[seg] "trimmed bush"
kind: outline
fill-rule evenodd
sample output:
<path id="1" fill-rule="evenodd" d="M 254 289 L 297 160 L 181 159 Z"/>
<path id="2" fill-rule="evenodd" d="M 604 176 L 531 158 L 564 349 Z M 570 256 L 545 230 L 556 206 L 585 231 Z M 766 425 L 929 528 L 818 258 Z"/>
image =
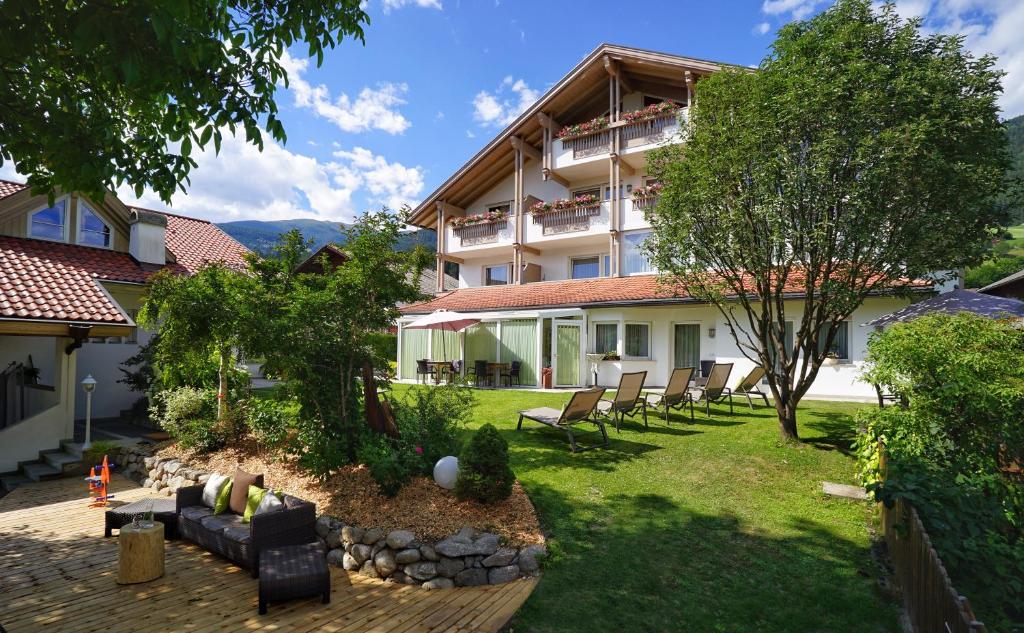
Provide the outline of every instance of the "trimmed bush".
<path id="1" fill-rule="evenodd" d="M 485 424 L 473 436 L 463 450 L 459 462 L 459 474 L 456 482 L 455 493 L 460 500 L 472 499 L 485 503 L 493 503 L 509 498 L 515 478 L 509 464 L 508 445 L 492 424 Z"/>
<path id="2" fill-rule="evenodd" d="M 244 413 L 245 423 L 250 434 L 263 449 L 273 451 L 283 450 L 288 437 L 289 431 L 295 427 L 298 410 L 298 405 L 292 402 L 261 398 L 251 398 L 244 402 Z"/>
<path id="3" fill-rule="evenodd" d="M 154 404 L 151 409 L 151 416 L 184 448 L 208 452 L 216 450 L 225 445 L 228 436 L 227 430 L 216 421 L 216 405 L 217 397 L 215 391 L 185 387 L 159 392 L 154 398 Z"/>
<path id="4" fill-rule="evenodd" d="M 379 435 L 370 435 L 365 437 L 360 447 L 359 460 L 368 467 L 372 476 L 380 488 L 382 494 L 393 498 L 410 479 L 413 473 L 415 458 L 392 445 L 390 439 Z"/>

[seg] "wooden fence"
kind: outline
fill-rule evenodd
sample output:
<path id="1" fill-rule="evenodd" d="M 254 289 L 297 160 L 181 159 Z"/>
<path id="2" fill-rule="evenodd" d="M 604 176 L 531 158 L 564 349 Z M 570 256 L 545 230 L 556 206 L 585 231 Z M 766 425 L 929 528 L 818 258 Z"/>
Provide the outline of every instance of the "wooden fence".
<path id="1" fill-rule="evenodd" d="M 915 633 L 987 633 L 986 627 L 975 618 L 966 597 L 960 596 L 952 586 L 948 575 L 915 509 L 903 500 L 899 500 L 891 509 L 882 505 L 882 523 L 891 558 L 903 592 L 905 605 Z"/>

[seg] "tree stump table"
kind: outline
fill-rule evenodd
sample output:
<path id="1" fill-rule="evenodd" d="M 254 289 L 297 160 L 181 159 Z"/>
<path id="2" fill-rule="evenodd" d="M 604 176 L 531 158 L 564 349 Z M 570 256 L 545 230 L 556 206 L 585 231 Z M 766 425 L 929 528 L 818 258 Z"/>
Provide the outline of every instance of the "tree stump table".
<path id="1" fill-rule="evenodd" d="M 150 581 L 165 575 L 164 542 L 164 524 L 159 522 L 141 525 L 129 524 L 120 528 L 119 537 L 119 558 L 117 584 L 130 584 Z"/>

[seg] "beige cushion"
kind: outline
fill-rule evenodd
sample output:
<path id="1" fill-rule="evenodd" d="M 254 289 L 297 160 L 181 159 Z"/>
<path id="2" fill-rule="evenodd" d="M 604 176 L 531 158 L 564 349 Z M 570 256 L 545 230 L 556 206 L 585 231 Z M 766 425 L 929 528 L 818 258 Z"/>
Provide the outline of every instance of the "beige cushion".
<path id="1" fill-rule="evenodd" d="M 240 515 L 245 512 L 248 496 L 248 490 L 249 486 L 255 486 L 261 488 L 264 486 L 264 479 L 263 474 L 254 475 L 238 468 L 236 469 L 233 480 L 229 504 L 230 511 Z"/>

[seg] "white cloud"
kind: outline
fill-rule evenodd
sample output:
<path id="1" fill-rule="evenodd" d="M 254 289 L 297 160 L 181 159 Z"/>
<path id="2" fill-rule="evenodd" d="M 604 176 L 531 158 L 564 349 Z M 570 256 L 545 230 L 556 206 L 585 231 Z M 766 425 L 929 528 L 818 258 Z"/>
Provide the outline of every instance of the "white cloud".
<path id="1" fill-rule="evenodd" d="M 263 152 L 241 139 L 225 135 L 220 154 L 215 155 L 211 147 L 193 156 L 199 165 L 191 173 L 191 184 L 186 186 L 188 194 L 178 193 L 172 197 L 171 211 L 219 222 L 244 219 L 270 220 L 304 218 L 348 222 L 365 209 L 356 203 L 355 198 L 369 197 L 373 206 L 412 199 L 421 192 L 423 185 L 422 169 L 389 162 L 366 149 L 356 148 L 351 152 L 335 152 L 335 160 L 324 162 L 312 157 L 292 152 L 267 138 Z M 160 209 L 167 208 L 156 195 L 148 191 L 138 201 L 128 187 L 122 187 L 117 194 L 127 203 Z"/>
<path id="2" fill-rule="evenodd" d="M 403 98 L 409 87 L 403 83 L 379 83 L 376 89 L 365 86 L 354 100 L 344 93 L 333 99 L 329 90 L 324 84 L 312 85 L 303 76 L 308 67 L 309 60 L 292 57 L 286 50 L 279 61 L 288 73 L 289 87 L 294 96 L 295 107 L 310 109 L 319 116 L 330 121 L 345 132 L 361 132 L 376 129 L 392 134 L 400 134 L 410 127 L 411 123 L 398 111 L 398 107 L 407 103 Z"/>
<path id="3" fill-rule="evenodd" d="M 508 125 L 540 97 L 539 91 L 532 89 L 521 79 L 515 79 L 511 76 L 506 76 L 496 91 L 492 93 L 485 90 L 480 91 L 474 98 L 473 102 L 474 110 L 474 119 L 484 126 L 491 126 Z"/>
<path id="4" fill-rule="evenodd" d="M 443 10 L 442 3 L 438 0 L 383 0 L 383 7 L 384 13 L 389 13 L 393 10 L 399 9 L 410 5 L 422 8 L 429 8 L 439 10 Z"/>
<path id="5" fill-rule="evenodd" d="M 470 130 L 468 129 L 465 131 L 467 138 L 475 138 L 476 135 Z"/>
<path id="6" fill-rule="evenodd" d="M 404 204 L 415 205 L 424 185 L 422 167 L 408 167 L 396 162 L 389 163 L 383 156 L 373 154 L 370 150 L 361 147 L 357 147 L 350 151 L 337 151 L 332 154 L 342 162 L 332 165 L 336 178 L 354 186 L 365 188 L 371 195 L 374 202 L 385 205 L 393 209 L 398 209 Z"/>
<path id="7" fill-rule="evenodd" d="M 770 24 L 767 22 L 761 22 L 753 27 L 752 33 L 756 35 L 763 35 L 767 34 L 770 29 Z"/>
<path id="8" fill-rule="evenodd" d="M 812 14 L 818 5 L 822 4 L 824 0 L 764 0 L 762 7 L 762 11 L 769 15 L 775 15 L 790 14 L 795 19 L 802 19 Z"/>

